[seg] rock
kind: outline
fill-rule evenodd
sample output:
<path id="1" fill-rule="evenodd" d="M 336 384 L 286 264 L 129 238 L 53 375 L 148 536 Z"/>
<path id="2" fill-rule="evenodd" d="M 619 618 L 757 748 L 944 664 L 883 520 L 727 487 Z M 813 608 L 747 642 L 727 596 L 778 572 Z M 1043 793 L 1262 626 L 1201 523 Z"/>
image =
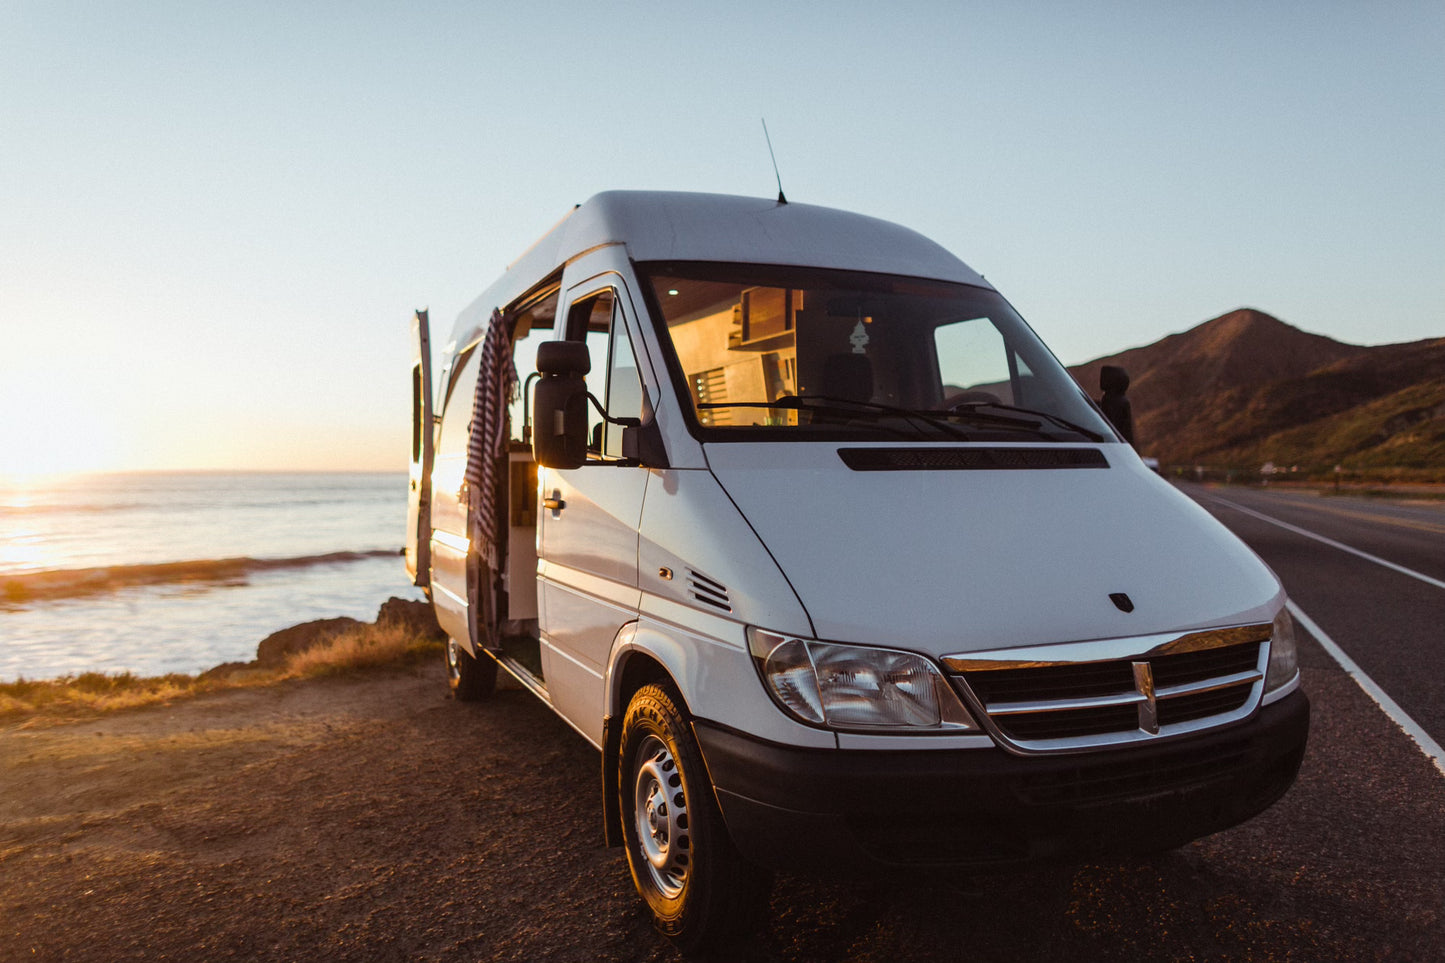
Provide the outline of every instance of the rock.
<path id="1" fill-rule="evenodd" d="M 338 617 L 302 623 L 276 632 L 263 639 L 257 649 L 257 663 L 264 667 L 278 667 L 292 654 L 306 651 L 323 643 L 340 633 L 366 624 L 350 617 Z"/>
<path id="2" fill-rule="evenodd" d="M 392 597 L 379 608 L 376 622 L 379 627 L 398 625 L 403 627 L 415 637 L 421 639 L 430 638 L 445 639 L 446 635 L 438 625 L 433 608 L 429 603 Z"/>
<path id="3" fill-rule="evenodd" d="M 222 680 L 227 679 L 238 673 L 255 670 L 258 665 L 254 662 L 238 662 L 234 661 L 224 663 L 211 668 L 201 673 L 198 677 L 199 681 Z"/>

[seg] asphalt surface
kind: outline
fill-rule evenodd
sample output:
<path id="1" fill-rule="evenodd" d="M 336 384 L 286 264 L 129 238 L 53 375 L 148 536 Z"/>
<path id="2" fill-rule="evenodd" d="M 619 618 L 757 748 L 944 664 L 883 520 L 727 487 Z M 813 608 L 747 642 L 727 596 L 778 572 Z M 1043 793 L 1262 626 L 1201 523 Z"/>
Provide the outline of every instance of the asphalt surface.
<path id="1" fill-rule="evenodd" d="M 1184 485 L 1183 489 L 1250 545 L 1275 570 L 1293 601 L 1438 743 L 1445 743 L 1445 587 L 1380 564 L 1386 561 L 1440 583 L 1445 583 L 1445 503 L 1400 503 L 1288 490 Z M 1376 562 L 1319 539 L 1327 539 L 1377 558 Z M 1259 514 L 1310 533 L 1313 537 L 1263 519 Z"/>
<path id="2" fill-rule="evenodd" d="M 597 752 L 527 692 L 504 691 L 483 704 L 447 701 L 440 663 L 421 669 L 232 693 L 74 726 L 0 731 L 0 960 L 392 960 L 664 963 L 680 957 L 649 927 L 619 851 L 601 845 Z M 782 875 L 774 883 L 767 927 L 723 959 L 748 963 L 955 963 L 959 961 L 1441 961 L 1445 953 L 1445 776 L 1309 634 L 1300 632 L 1302 674 L 1313 708 L 1310 742 L 1297 783 L 1278 803 L 1248 823 L 1155 857 L 1049 867 L 1009 876 L 857 883 Z M 1243 490 L 1189 488 L 1273 566 L 1300 607 L 1421 723 L 1438 734 L 1444 590 L 1221 504 L 1220 498 L 1442 578 L 1443 510 Z"/>
<path id="3" fill-rule="evenodd" d="M 512 689 L 480 704 L 448 701 L 440 659 L 424 668 L 211 695 L 186 703 L 65 726 L 0 730 L 0 960 L 153 961 L 524 961 L 528 963 L 676 963 L 680 956 L 649 926 L 620 851 L 601 845 L 597 752 L 530 694 Z M 773 887 L 767 926 L 744 945 L 714 958 L 736 963 L 954 963 L 961 961 L 1439 961 L 1445 941 L 1445 780 L 1348 677 L 1307 643 L 1304 672 L 1316 716 L 1300 780 L 1281 801 L 1253 821 L 1156 857 L 1049 867 L 1011 876 L 859 883 L 781 875 Z"/>

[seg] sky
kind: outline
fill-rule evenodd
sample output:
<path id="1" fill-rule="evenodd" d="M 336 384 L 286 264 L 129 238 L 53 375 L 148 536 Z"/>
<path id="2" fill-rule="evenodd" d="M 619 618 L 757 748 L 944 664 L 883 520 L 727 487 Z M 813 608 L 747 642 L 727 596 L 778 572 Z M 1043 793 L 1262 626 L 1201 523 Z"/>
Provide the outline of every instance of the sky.
<path id="1" fill-rule="evenodd" d="M 404 470 L 409 447 L 409 324 L 413 308 L 429 307 L 439 343 L 462 308 L 574 205 L 607 188 L 690 190 L 770 196 L 777 191 L 760 120 L 766 118 L 787 198 L 883 217 L 928 234 L 996 284 L 1067 364 L 1152 342 L 1244 305 L 1309 331 L 1363 345 L 1445 336 L 1445 3 L 819 2 L 233 3 L 0 0 L 0 473 L 76 470 Z"/>

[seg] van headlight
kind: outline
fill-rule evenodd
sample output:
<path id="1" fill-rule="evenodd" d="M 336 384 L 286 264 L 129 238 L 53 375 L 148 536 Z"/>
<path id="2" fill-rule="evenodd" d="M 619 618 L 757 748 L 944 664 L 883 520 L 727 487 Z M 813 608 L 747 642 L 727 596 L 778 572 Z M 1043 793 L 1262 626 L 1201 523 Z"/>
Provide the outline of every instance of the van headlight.
<path id="1" fill-rule="evenodd" d="M 935 663 L 919 655 L 901 651 L 796 638 L 751 627 L 747 631 L 752 657 L 771 696 L 788 714 L 805 723 L 839 729 L 896 730 L 975 730 L 979 729 Z"/>
<path id="2" fill-rule="evenodd" d="M 1293 621 L 1287 607 L 1282 607 L 1274 619 L 1271 633 L 1269 661 L 1265 681 L 1265 693 L 1271 692 L 1285 685 L 1294 679 L 1298 673 L 1298 662 Z"/>

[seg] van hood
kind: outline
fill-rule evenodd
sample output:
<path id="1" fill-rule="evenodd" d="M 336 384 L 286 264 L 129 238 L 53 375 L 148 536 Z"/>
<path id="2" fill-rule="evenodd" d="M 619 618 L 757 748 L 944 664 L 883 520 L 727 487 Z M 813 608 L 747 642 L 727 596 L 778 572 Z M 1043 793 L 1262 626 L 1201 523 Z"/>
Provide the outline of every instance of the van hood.
<path id="1" fill-rule="evenodd" d="M 708 465 L 779 565 L 807 611 L 818 639 L 891 646 L 939 655 L 1008 647 L 1136 636 L 1272 620 L 1282 593 L 1277 578 L 1245 545 L 1195 503 L 1146 468 L 1132 449 L 1120 444 L 1098 445 L 1109 467 L 1030 468 L 1007 470 L 855 470 L 844 464 L 838 450 L 884 447 L 810 443 L 707 444 Z M 1110 597 L 1120 592 L 1129 597 L 1123 608 Z"/>

